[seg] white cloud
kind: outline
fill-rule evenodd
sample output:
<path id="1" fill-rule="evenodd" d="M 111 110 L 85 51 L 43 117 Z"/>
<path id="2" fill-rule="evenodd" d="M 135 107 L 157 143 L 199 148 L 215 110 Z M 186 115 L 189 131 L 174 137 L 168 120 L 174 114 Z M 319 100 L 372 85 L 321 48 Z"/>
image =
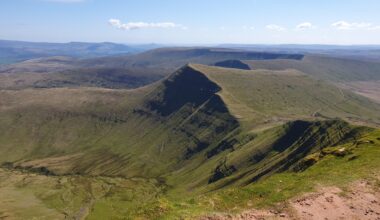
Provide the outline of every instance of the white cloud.
<path id="1" fill-rule="evenodd" d="M 370 30 L 380 30 L 380 26 L 373 26 L 368 29 Z"/>
<path id="2" fill-rule="evenodd" d="M 109 19 L 108 23 L 112 26 L 119 29 L 126 30 L 146 29 L 147 28 L 176 28 L 187 29 L 185 26 L 173 23 L 174 22 L 165 22 L 155 23 L 139 22 L 135 22 L 123 23 L 118 19 Z"/>
<path id="3" fill-rule="evenodd" d="M 380 26 L 373 25 L 372 23 L 360 22 L 355 22 L 351 23 L 346 21 L 338 21 L 333 23 L 332 22 L 331 26 L 339 30 L 379 30 L 380 28 Z"/>
<path id="4" fill-rule="evenodd" d="M 268 26 L 267 24 L 266 29 L 276 31 L 284 31 L 287 29 L 283 27 L 278 25 L 272 24 L 269 25 Z"/>
<path id="5" fill-rule="evenodd" d="M 304 22 L 302 23 L 301 23 L 298 25 L 296 27 L 297 30 L 306 30 L 315 28 L 316 27 L 309 22 Z"/>

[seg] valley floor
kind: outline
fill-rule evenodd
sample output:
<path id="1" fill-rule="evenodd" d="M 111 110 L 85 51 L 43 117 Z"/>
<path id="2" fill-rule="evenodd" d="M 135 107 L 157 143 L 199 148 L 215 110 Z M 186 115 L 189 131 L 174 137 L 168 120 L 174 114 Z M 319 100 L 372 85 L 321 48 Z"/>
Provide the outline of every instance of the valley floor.
<path id="1" fill-rule="evenodd" d="M 17 170 L 0 169 L 0 219 L 107 219 L 110 217 L 118 219 L 128 216 L 133 220 L 138 216 L 152 217 L 147 213 L 136 213 L 150 208 L 150 202 L 154 203 L 162 190 L 157 181 L 153 179 L 132 178 L 128 179 L 120 178 L 72 176 L 49 176 Z"/>

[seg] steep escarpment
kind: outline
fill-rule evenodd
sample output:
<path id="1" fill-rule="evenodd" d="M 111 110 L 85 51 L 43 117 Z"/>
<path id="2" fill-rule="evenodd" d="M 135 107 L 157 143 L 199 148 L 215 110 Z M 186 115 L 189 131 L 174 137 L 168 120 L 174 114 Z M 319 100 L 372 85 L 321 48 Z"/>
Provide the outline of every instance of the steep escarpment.
<path id="1" fill-rule="evenodd" d="M 233 130 L 238 129 L 239 125 L 238 121 L 232 116 L 222 98 L 217 93 L 222 90 L 216 83 L 212 81 L 204 74 L 194 68 L 189 64 L 176 72 L 166 79 L 157 87 L 155 91 L 148 95 L 145 104 L 148 109 L 165 121 L 164 123 L 173 128 L 172 133 L 182 138 L 177 139 L 187 147 L 183 158 L 188 159 L 204 151 L 221 140 Z"/>
<path id="2" fill-rule="evenodd" d="M 126 97 L 121 94 L 112 96 L 111 91 L 105 90 L 106 96 L 98 96 L 84 95 L 82 90 L 76 90 L 78 94 L 67 99 L 63 99 L 58 102 L 45 102 L 37 95 L 33 99 L 40 100 L 31 105 L 17 105 L 11 109 L 5 109 L 2 114 L 0 129 L 3 131 L 0 136 L 3 141 L 1 162 L 10 164 L 14 167 L 23 168 L 36 171 L 41 170 L 58 175 L 65 174 L 77 174 L 133 177 L 137 175 L 142 176 L 156 177 L 177 169 L 186 163 L 198 164 L 191 159 L 202 154 L 210 147 L 224 139 L 227 134 L 239 127 L 237 120 L 230 114 L 228 109 L 217 93 L 221 88 L 202 73 L 189 66 L 185 66 L 164 80 L 149 87 L 134 91 L 126 92 Z M 47 90 L 52 98 L 61 90 Z M 67 105 L 70 101 L 74 106 Z"/>
<path id="3" fill-rule="evenodd" d="M 194 108 L 198 107 L 209 99 L 222 89 L 219 86 L 210 80 L 203 74 L 187 65 L 176 72 L 163 81 L 161 85 L 155 90 L 149 99 L 147 104 L 150 110 L 157 112 L 163 116 L 167 116 L 178 111 L 178 110 L 186 105 L 190 105 Z"/>
<path id="4" fill-rule="evenodd" d="M 311 121 L 302 121 L 300 120 L 287 123 L 283 125 L 266 130 L 265 131 L 243 136 L 239 135 L 228 139 L 220 143 L 224 148 L 218 151 L 213 155 L 218 161 L 209 175 L 209 188 L 218 188 L 238 184 L 244 185 L 255 182 L 264 177 L 280 172 L 292 170 L 299 170 L 301 164 L 305 170 L 310 165 L 304 163 L 303 159 L 316 153 L 323 152 L 326 147 L 331 147 L 340 145 L 347 143 L 354 142 L 363 135 L 371 131 L 369 128 L 353 126 L 341 120 Z"/>

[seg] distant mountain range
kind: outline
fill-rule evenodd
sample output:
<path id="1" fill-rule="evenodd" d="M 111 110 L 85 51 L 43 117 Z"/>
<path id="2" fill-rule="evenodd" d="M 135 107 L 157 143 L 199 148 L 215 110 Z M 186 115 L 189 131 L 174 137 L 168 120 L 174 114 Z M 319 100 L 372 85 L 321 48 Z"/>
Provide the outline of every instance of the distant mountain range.
<path id="1" fill-rule="evenodd" d="M 380 61 L 380 45 L 334 45 L 312 44 L 306 45 L 300 44 L 283 44 L 275 45 L 267 44 L 269 45 L 261 44 L 222 44 L 217 46 L 223 48 L 231 48 L 248 50 L 259 51 L 271 52 L 284 53 L 292 53 L 315 54 L 322 54 L 332 56 L 351 58 L 361 59 L 366 60 L 373 60 Z"/>
<path id="2" fill-rule="evenodd" d="M 97 43 L 74 42 L 64 43 L 56 43 L 34 42 L 0 40 L 0 64 L 17 62 L 29 59 L 52 56 L 66 56 L 86 58 L 93 57 L 127 54 L 135 53 L 158 47 L 156 44 L 138 45 L 132 46 L 121 44 L 107 42 Z"/>
<path id="3" fill-rule="evenodd" d="M 131 45 L 108 42 L 101 42 L 97 43 L 85 42 L 52 43 L 44 42 L 32 42 L 22 41 L 0 40 L 0 64 L 6 64 L 24 61 L 30 59 L 53 56 L 67 56 L 81 58 L 87 58 L 134 54 L 153 49 L 168 47 L 168 45 L 152 44 Z M 276 53 L 302 53 L 307 54 L 309 53 L 326 54 L 338 56 L 362 58 L 373 60 L 380 60 L 380 45 L 326 45 L 312 44 L 308 45 L 288 44 L 275 45 L 255 44 L 222 44 L 211 46 L 214 48 L 218 48 L 222 49 L 226 48 L 249 51 Z M 197 47 L 201 49 L 206 47 Z"/>
<path id="4" fill-rule="evenodd" d="M 159 48 L 136 54 L 118 55 L 104 57 L 86 58 L 75 58 L 63 56 L 47 57 L 28 60 L 23 62 L 0 66 L 0 88 L 13 89 L 17 89 L 29 87 L 38 88 L 61 87 L 71 87 L 84 86 L 110 88 L 135 88 L 146 85 L 158 80 L 171 73 L 182 66 L 188 63 L 197 63 L 209 65 L 213 65 L 218 62 L 232 59 L 253 60 L 280 59 L 301 59 L 304 55 L 295 54 L 267 53 L 232 49 L 212 48 Z"/>

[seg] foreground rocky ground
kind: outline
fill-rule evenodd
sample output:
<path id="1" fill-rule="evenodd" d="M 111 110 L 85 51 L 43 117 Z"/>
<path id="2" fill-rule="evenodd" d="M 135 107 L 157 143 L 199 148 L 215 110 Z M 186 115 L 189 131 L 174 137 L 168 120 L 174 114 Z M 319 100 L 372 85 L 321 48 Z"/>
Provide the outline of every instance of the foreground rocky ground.
<path id="1" fill-rule="evenodd" d="M 335 187 L 321 187 L 317 192 L 306 194 L 289 201 L 285 204 L 279 205 L 278 210 L 250 210 L 237 215 L 217 215 L 202 217 L 201 220 L 250 220 L 273 219 L 282 219 L 286 220 L 290 219 L 311 220 L 334 220 L 343 219 L 378 220 L 380 219 L 380 192 L 378 182 L 371 182 L 363 180 L 356 182 L 346 189 L 342 189 Z"/>

